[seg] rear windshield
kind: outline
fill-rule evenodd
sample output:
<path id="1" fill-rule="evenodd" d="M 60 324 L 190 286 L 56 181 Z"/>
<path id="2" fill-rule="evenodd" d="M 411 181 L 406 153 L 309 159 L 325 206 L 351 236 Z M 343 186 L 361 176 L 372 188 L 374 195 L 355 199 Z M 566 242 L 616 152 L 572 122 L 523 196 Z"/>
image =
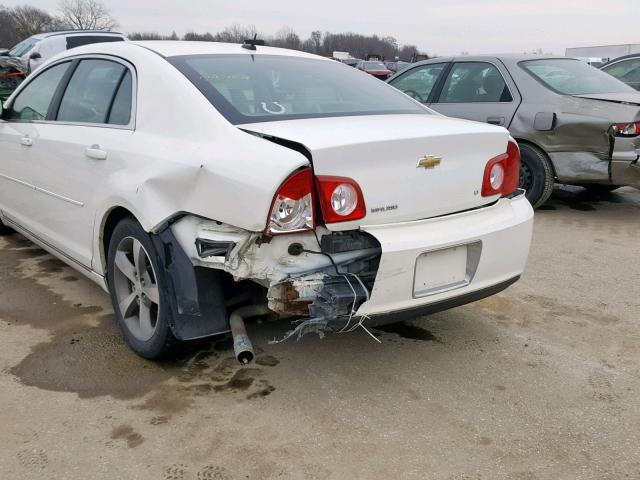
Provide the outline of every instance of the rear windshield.
<path id="1" fill-rule="evenodd" d="M 520 65 L 542 83 L 551 89 L 561 94 L 570 95 L 587 95 L 613 93 L 622 93 L 635 92 L 632 88 L 613 77 L 579 60 L 567 59 L 543 59 L 520 62 Z"/>
<path id="2" fill-rule="evenodd" d="M 378 80 L 338 62 L 286 56 L 239 54 L 235 55 L 200 55 L 171 57 L 167 59 L 194 84 L 227 120 L 234 124 L 295 119 L 362 115 L 401 114 L 429 114 L 428 110 L 420 106 L 400 92 Z"/>
<path id="3" fill-rule="evenodd" d="M 368 61 L 370 62 L 364 62 L 364 67 L 369 70 L 385 70 L 387 69 L 386 65 L 381 62 L 374 62 Z"/>

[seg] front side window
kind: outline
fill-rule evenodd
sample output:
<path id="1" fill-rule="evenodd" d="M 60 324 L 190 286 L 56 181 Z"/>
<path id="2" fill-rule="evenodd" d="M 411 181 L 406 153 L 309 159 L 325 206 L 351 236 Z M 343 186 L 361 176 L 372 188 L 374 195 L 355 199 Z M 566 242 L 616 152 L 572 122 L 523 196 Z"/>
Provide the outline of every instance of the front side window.
<path id="1" fill-rule="evenodd" d="M 454 64 L 448 75 L 439 99 L 439 103 L 487 103 L 512 102 L 512 97 L 502 75 L 494 65 L 484 62 L 465 62 Z"/>
<path id="2" fill-rule="evenodd" d="M 293 119 L 361 115 L 402 114 L 430 114 L 428 110 L 416 104 L 399 92 L 369 75 L 365 75 L 338 62 L 296 57 L 270 55 L 230 54 L 226 55 L 202 55 L 171 57 L 169 61 L 180 70 L 231 123 L 236 124 Z"/>
<path id="3" fill-rule="evenodd" d="M 635 92 L 632 88 L 608 74 L 589 65 L 583 61 L 571 59 L 541 59 L 521 62 L 520 65 L 530 74 L 548 88 L 563 95 L 586 95 L 614 93 L 624 93 Z"/>
<path id="4" fill-rule="evenodd" d="M 56 120 L 64 122 L 103 124 L 110 123 L 109 118 L 112 113 L 112 107 L 115 103 L 118 91 L 124 81 L 128 71 L 126 67 L 119 63 L 111 61 L 98 59 L 81 60 L 74 72 L 62 98 Z M 120 117 L 119 121 L 123 121 L 122 112 L 122 96 L 115 114 Z"/>
<path id="5" fill-rule="evenodd" d="M 389 82 L 396 88 L 415 99 L 423 103 L 427 102 L 432 91 L 435 85 L 446 65 L 444 62 L 437 64 L 430 64 L 414 68 L 392 82 Z"/>
<path id="6" fill-rule="evenodd" d="M 640 57 L 619 62 L 601 69 L 607 73 L 629 85 L 639 90 L 640 90 Z"/>
<path id="7" fill-rule="evenodd" d="M 60 82 L 69 66 L 69 61 L 47 69 L 26 85 L 13 102 L 7 120 L 34 121 L 45 120 L 52 103 L 52 101 Z"/>

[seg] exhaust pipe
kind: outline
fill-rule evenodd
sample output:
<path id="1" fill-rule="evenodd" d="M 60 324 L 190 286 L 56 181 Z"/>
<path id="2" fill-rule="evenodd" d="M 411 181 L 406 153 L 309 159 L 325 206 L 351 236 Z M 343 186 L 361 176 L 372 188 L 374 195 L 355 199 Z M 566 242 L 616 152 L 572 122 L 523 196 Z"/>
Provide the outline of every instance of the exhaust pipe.
<path id="1" fill-rule="evenodd" d="M 250 305 L 239 308 L 231 313 L 229 321 L 233 338 L 234 350 L 237 360 L 242 364 L 249 364 L 254 358 L 253 346 L 247 334 L 244 319 L 246 318 L 268 314 L 270 311 L 266 305 Z"/>

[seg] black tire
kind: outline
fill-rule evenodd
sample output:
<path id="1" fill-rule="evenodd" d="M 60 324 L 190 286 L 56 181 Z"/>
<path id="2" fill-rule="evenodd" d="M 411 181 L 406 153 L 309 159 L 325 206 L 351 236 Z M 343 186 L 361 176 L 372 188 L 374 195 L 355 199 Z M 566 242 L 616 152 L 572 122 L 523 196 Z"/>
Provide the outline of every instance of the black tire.
<path id="1" fill-rule="evenodd" d="M 521 155 L 521 166 L 519 187 L 526 190 L 526 197 L 535 209 L 545 203 L 551 195 L 553 191 L 555 180 L 552 166 L 547 156 L 543 151 L 532 145 L 523 143 L 519 144 Z"/>
<path id="2" fill-rule="evenodd" d="M 134 352 L 143 358 L 152 359 L 165 359 L 177 356 L 180 343 L 173 334 L 170 326 L 172 315 L 164 273 L 159 266 L 155 248 L 149 236 L 134 218 L 125 218 L 118 223 L 114 230 L 109 243 L 107 266 L 107 279 L 113 308 L 120 328 L 127 343 Z M 115 278 L 122 271 L 116 267 L 116 254 L 123 240 L 128 241 L 130 239 L 137 240 L 143 246 L 148 259 L 152 267 L 151 273 L 157 286 L 159 301 L 155 310 L 156 319 L 152 336 L 146 340 L 140 340 L 128 325 L 119 306 L 118 293 L 123 284 L 122 277 Z M 131 290 L 135 290 L 133 283 L 129 281 Z M 140 298 L 138 298 L 138 309 L 140 304 Z"/>
<path id="3" fill-rule="evenodd" d="M 615 185 L 599 184 L 586 184 L 582 186 L 587 190 L 587 192 L 591 194 L 602 195 L 607 194 L 621 187 Z"/>
<path id="4" fill-rule="evenodd" d="M 0 235 L 9 235 L 15 233 L 15 231 L 9 227 L 8 227 L 2 223 L 1 219 L 0 222 Z"/>

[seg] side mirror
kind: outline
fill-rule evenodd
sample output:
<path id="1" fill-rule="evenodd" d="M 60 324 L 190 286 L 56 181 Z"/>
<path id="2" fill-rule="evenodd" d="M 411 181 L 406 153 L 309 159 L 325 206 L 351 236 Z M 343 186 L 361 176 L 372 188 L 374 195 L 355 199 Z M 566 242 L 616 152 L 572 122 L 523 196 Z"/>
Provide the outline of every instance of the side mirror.
<path id="1" fill-rule="evenodd" d="M 33 52 L 30 56 L 29 58 L 32 60 L 37 60 L 42 58 L 41 54 L 38 52 Z"/>
<path id="2" fill-rule="evenodd" d="M 0 51 L 0 56 L 9 56 L 9 50 L 2 50 L 4 51 Z"/>

